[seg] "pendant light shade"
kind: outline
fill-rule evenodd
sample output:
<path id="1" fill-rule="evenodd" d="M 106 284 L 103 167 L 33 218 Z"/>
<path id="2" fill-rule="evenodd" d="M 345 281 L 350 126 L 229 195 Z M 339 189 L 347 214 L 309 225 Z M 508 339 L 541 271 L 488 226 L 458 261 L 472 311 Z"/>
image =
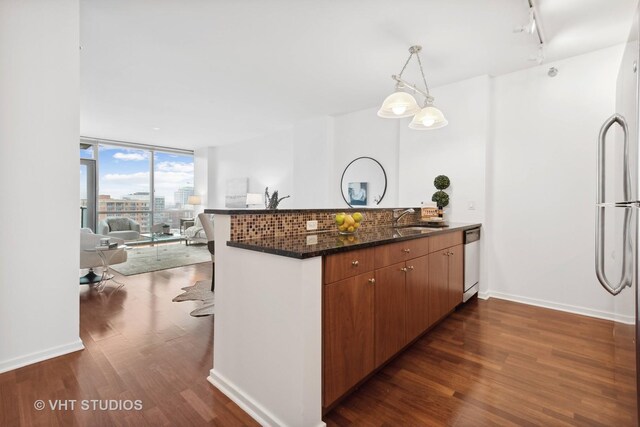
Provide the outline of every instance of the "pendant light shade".
<path id="1" fill-rule="evenodd" d="M 431 104 L 429 104 L 415 115 L 408 127 L 415 130 L 426 130 L 442 128 L 448 124 L 448 122 L 441 111 Z"/>
<path id="2" fill-rule="evenodd" d="M 386 98 L 377 114 L 379 117 L 386 118 L 398 118 L 409 117 L 420 111 L 420 107 L 414 97 L 410 94 L 405 92 L 397 91 Z"/>
<path id="3" fill-rule="evenodd" d="M 409 126 L 410 129 L 419 130 L 426 130 L 442 128 L 448 124 L 442 112 L 433 105 L 434 98 L 430 94 L 419 53 L 423 49 L 418 44 L 409 48 L 410 56 L 406 61 L 399 75 L 391 75 L 392 79 L 396 82 L 396 92 L 386 98 L 377 114 L 381 118 L 400 118 L 414 116 Z M 416 57 L 424 86 L 424 90 L 419 89 L 416 85 L 409 83 L 402 78 L 402 76 L 408 64 L 414 56 Z M 424 97 L 424 106 L 421 110 L 415 98 L 410 94 L 402 91 L 399 89 L 410 89 Z"/>

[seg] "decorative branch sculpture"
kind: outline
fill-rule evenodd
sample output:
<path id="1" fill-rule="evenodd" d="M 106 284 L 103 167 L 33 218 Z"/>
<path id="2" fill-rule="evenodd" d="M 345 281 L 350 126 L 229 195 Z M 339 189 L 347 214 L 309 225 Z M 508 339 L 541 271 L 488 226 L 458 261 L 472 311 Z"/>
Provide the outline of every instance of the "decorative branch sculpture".
<path id="1" fill-rule="evenodd" d="M 265 208 L 269 210 L 273 210 L 277 209 L 278 206 L 281 201 L 285 199 L 290 197 L 290 195 L 285 196 L 281 198 L 278 198 L 278 192 L 277 190 L 273 192 L 273 195 L 269 195 L 268 187 L 266 187 L 265 190 Z"/>

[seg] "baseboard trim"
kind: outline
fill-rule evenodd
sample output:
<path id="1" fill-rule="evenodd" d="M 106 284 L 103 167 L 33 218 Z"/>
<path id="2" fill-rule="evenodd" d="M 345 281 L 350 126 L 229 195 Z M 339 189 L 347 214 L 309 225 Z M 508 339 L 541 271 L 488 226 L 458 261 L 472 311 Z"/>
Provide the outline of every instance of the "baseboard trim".
<path id="1" fill-rule="evenodd" d="M 82 350 L 85 348 L 81 339 L 79 337 L 76 341 L 25 355 L 0 362 L 0 373 L 6 372 L 39 362 L 74 352 Z"/>
<path id="2" fill-rule="evenodd" d="M 285 425 L 281 421 L 235 385 L 215 370 L 211 368 L 210 375 L 206 379 L 247 413 L 262 426 L 281 426 Z"/>
<path id="3" fill-rule="evenodd" d="M 479 294 L 479 297 L 483 299 L 495 298 L 505 300 L 556 310 L 591 317 L 627 324 L 635 324 L 635 318 L 632 316 L 624 316 L 613 313 L 590 309 L 588 308 L 559 303 L 538 299 L 526 297 L 493 291 L 489 291 Z"/>

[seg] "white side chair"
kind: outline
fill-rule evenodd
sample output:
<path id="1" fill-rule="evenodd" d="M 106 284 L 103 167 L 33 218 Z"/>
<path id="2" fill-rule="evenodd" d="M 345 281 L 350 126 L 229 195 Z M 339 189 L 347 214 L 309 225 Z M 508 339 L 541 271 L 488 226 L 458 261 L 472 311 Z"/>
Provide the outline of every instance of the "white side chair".
<path id="1" fill-rule="evenodd" d="M 125 262 L 127 259 L 127 252 L 123 249 L 110 250 L 102 253 L 106 260 L 101 258 L 100 254 L 94 251 L 89 251 L 100 244 L 100 239 L 105 238 L 109 238 L 111 242 L 115 242 L 120 245 L 124 244 L 124 240 L 108 236 L 93 233 L 91 229 L 83 227 L 80 231 L 80 269 L 89 269 L 89 272 L 84 276 L 80 277 L 80 284 L 93 284 L 102 282 L 102 274 L 99 275 L 94 272 L 94 268 L 100 267 L 104 267 L 105 260 L 108 266 Z"/>
<path id="2" fill-rule="evenodd" d="M 186 245 L 197 243 L 203 243 L 207 244 L 208 240 L 199 216 L 194 219 L 195 220 L 192 226 L 186 228 L 184 232 L 185 240 Z"/>
<path id="3" fill-rule="evenodd" d="M 207 237 L 207 241 L 208 249 L 211 255 L 212 263 L 212 271 L 211 292 L 215 291 L 215 259 L 214 236 L 214 230 L 213 219 L 211 215 L 203 213 L 199 213 L 198 217 Z"/>

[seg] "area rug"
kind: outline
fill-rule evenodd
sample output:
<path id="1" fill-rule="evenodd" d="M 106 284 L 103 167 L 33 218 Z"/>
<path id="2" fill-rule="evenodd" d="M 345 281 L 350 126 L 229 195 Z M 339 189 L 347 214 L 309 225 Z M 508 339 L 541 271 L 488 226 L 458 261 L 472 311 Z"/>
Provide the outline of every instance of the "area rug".
<path id="1" fill-rule="evenodd" d="M 185 292 L 173 298 L 172 302 L 178 302 L 192 300 L 200 300 L 204 302 L 203 306 L 191 312 L 190 315 L 194 317 L 200 317 L 214 315 L 215 295 L 211 290 L 211 281 L 197 281 L 196 284 L 192 286 L 182 288 Z"/>
<path id="2" fill-rule="evenodd" d="M 179 243 L 168 243 L 157 245 L 158 256 L 156 256 L 156 246 L 133 246 L 127 250 L 128 260 L 124 263 L 113 265 L 112 269 L 126 276 L 167 269 L 204 262 L 211 262 L 211 256 L 206 245 L 191 245 L 187 246 Z"/>

